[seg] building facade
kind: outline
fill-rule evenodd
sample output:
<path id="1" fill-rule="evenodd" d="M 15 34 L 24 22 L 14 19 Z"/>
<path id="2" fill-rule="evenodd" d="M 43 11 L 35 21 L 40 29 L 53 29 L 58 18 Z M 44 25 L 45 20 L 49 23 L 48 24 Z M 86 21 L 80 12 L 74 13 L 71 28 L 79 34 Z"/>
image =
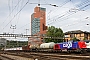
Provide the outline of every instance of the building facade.
<path id="1" fill-rule="evenodd" d="M 77 39 L 82 40 L 90 40 L 90 32 L 83 31 L 79 30 L 75 30 L 77 31 L 71 31 L 65 32 L 65 40 L 71 40 L 76 37 Z"/>
<path id="2" fill-rule="evenodd" d="M 39 36 L 41 38 L 36 38 L 33 36 L 31 37 L 33 38 L 29 38 L 29 44 L 28 42 L 29 46 L 31 43 L 35 44 L 38 42 L 38 43 L 42 42 L 42 38 L 41 37 L 45 35 L 43 34 L 46 34 L 46 28 L 47 30 L 46 23 L 46 8 L 42 8 L 42 7 L 37 6 L 34 8 L 34 12 L 31 16 L 31 35 L 35 35 Z M 35 42 L 36 43 L 34 43 L 34 42 Z"/>

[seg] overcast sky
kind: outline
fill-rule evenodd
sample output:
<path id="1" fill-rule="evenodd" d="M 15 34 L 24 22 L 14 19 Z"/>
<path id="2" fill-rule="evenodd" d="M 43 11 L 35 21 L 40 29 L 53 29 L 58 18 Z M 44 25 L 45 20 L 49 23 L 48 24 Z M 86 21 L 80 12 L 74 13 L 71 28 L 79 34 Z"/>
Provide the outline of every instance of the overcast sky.
<path id="1" fill-rule="evenodd" d="M 30 34 L 31 27 L 30 29 L 31 14 L 34 12 L 34 8 L 39 4 L 34 4 L 35 3 L 39 3 L 42 5 L 40 6 L 46 8 L 46 25 L 49 26 L 54 26 L 62 29 L 64 32 L 73 30 L 77 30 L 88 31 L 90 32 L 90 0 L 40 0 L 40 3 L 39 0 L 29 0 L 29 3 L 28 0 L 0 0 L 0 33 L 15 33 L 22 34 L 20 33 L 25 34 Z M 55 4 L 59 7 L 55 7 L 47 4 Z M 13 32 L 13 27 L 14 28 L 17 28 L 15 29 L 14 30 Z M 33 4 L 31 4 L 32 2 Z"/>

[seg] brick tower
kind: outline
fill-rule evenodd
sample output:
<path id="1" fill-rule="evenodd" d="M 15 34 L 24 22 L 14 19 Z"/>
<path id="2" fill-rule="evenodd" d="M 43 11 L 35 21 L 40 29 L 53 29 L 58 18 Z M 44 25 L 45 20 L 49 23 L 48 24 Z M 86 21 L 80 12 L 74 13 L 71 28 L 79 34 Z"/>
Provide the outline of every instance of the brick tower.
<path id="1" fill-rule="evenodd" d="M 32 40 L 32 44 L 34 41 L 35 45 L 37 43 L 42 43 L 43 39 L 42 38 L 46 33 L 46 28 L 47 30 L 46 23 L 46 8 L 42 8 L 42 7 L 37 6 L 34 8 L 34 12 L 31 16 L 31 35 L 36 35 L 40 37 L 41 38 L 34 38 L 36 37 L 32 38 L 34 37 L 30 38 L 29 39 L 28 43 L 29 42 L 28 44 L 30 45 Z"/>

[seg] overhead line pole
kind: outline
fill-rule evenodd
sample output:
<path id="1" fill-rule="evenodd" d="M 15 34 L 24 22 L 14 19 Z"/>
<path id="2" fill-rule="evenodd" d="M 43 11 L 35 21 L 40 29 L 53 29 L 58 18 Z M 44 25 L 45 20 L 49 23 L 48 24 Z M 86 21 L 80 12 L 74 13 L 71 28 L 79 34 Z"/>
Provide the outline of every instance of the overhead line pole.
<path id="1" fill-rule="evenodd" d="M 13 29 L 13 33 L 14 33 L 14 29 L 16 29 L 16 25 L 14 26 L 10 25 L 12 26 L 9 28 Z"/>

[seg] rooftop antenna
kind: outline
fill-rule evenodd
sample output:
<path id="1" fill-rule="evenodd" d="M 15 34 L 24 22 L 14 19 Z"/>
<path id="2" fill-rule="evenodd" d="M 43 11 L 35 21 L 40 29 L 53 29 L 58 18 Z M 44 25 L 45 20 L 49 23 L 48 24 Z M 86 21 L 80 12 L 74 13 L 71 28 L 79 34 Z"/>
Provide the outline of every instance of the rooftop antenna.
<path id="1" fill-rule="evenodd" d="M 40 6 L 40 0 L 38 2 L 38 6 Z"/>

